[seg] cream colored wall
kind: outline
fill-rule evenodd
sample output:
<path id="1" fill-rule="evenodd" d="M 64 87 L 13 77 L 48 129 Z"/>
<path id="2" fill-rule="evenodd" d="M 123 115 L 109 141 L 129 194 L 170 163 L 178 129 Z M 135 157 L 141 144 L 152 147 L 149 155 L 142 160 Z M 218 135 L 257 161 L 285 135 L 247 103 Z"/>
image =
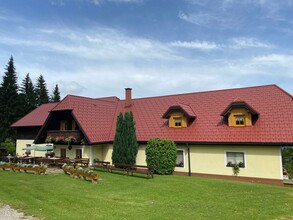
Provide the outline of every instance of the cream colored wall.
<path id="1" fill-rule="evenodd" d="M 147 165 L 146 162 L 146 157 L 145 153 L 146 145 L 140 145 L 138 149 L 138 151 L 136 159 L 136 164 L 139 165 Z"/>
<path id="2" fill-rule="evenodd" d="M 17 140 L 16 143 L 16 153 L 20 156 L 26 155 L 25 154 L 26 150 L 21 150 L 26 147 L 26 144 L 30 144 L 32 145 L 34 140 Z M 46 152 L 41 151 L 37 151 L 31 150 L 31 155 L 37 157 L 44 157 Z"/>
<path id="3" fill-rule="evenodd" d="M 226 152 L 244 152 L 245 162 L 245 168 L 240 168 L 239 176 L 254 177 L 259 178 L 282 179 L 281 164 L 281 154 L 280 147 L 274 146 L 207 146 L 209 145 L 201 146 L 194 145 L 190 146 L 191 168 L 191 173 L 219 174 L 217 175 L 233 175 L 232 167 L 226 167 Z"/>
<path id="4" fill-rule="evenodd" d="M 110 158 L 112 158 L 113 146 L 112 144 L 105 144 L 104 146 L 103 144 L 102 151 L 102 156 L 101 160 L 103 161 L 107 161 L 112 163 L 112 159 Z"/>
<path id="5" fill-rule="evenodd" d="M 72 149 L 70 150 L 69 150 L 67 145 L 54 145 L 54 150 L 55 156 L 60 157 L 61 150 L 59 149 L 64 148 L 66 149 L 66 157 L 70 157 L 68 158 L 72 159 L 76 157 L 76 149 L 82 149 L 82 154 L 84 158 L 87 158 L 87 150 L 84 150 L 88 147 L 87 146 L 79 145 L 72 145 Z"/>

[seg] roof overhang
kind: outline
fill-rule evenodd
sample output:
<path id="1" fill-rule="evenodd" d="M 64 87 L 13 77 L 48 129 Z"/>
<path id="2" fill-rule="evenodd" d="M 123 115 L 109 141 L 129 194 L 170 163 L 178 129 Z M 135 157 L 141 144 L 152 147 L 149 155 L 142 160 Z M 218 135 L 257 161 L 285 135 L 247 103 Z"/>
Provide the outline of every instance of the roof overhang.
<path id="1" fill-rule="evenodd" d="M 233 108 L 243 108 L 247 110 L 249 112 L 254 116 L 258 116 L 260 114 L 249 105 L 246 102 L 242 101 L 233 101 L 235 102 L 231 102 L 227 107 L 221 114 L 221 116 L 226 116 L 230 113 Z"/>
<path id="2" fill-rule="evenodd" d="M 195 119 L 196 117 L 196 116 L 190 106 L 184 105 L 180 105 L 180 104 L 178 105 L 173 105 L 169 107 L 167 111 L 163 114 L 162 118 L 168 119 L 173 112 L 180 112 L 190 120 L 191 119 Z"/>

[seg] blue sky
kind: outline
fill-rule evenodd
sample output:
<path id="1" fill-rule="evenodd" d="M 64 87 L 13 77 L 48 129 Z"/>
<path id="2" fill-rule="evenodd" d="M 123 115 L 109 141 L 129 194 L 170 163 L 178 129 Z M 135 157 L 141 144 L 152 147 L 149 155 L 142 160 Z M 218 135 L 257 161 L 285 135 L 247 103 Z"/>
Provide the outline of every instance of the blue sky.
<path id="1" fill-rule="evenodd" d="M 0 66 L 3 73 L 10 56 L 13 55 L 18 76 L 20 82 L 29 71 L 33 82 L 42 73 L 51 92 L 55 84 L 59 85 L 63 96 L 70 94 L 92 97 L 116 96 L 124 99 L 124 88 L 129 87 L 133 88 L 133 97 L 144 97 L 241 87 L 271 84 L 276 84 L 293 95 L 293 0 L 272 1 L 268 0 L 121 0 L 0 0 Z"/>

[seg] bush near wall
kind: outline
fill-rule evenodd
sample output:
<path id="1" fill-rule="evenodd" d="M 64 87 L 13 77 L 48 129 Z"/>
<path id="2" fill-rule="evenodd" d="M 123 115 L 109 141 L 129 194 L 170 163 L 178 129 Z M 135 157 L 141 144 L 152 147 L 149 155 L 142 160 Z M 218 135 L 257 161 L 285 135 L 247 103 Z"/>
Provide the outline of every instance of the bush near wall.
<path id="1" fill-rule="evenodd" d="M 165 140 L 157 138 L 155 138 L 148 141 L 146 149 L 146 161 L 148 166 L 152 166 L 156 167 L 154 169 L 155 173 L 164 175 L 167 174 L 172 174 L 175 168 L 177 155 L 177 149 L 176 145 L 173 141 L 169 140 Z"/>

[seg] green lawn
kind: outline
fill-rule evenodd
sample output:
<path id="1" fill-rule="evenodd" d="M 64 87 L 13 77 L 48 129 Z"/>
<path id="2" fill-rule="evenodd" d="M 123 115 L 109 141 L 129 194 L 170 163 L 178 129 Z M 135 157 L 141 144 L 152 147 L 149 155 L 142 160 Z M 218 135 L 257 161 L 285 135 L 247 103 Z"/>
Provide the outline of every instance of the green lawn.
<path id="1" fill-rule="evenodd" d="M 21 173 L 15 173 L 7 171 L 0 171 L 0 203 L 8 204 L 17 209 L 41 218 L 50 219 L 166 219 L 287 219 L 293 218 L 293 188 L 288 188 L 257 184 L 191 177 L 173 176 L 156 176 L 152 179 L 119 175 L 99 171 L 102 180 L 96 185 L 84 180 L 71 178 L 70 176 L 63 174 L 38 175 Z"/>

